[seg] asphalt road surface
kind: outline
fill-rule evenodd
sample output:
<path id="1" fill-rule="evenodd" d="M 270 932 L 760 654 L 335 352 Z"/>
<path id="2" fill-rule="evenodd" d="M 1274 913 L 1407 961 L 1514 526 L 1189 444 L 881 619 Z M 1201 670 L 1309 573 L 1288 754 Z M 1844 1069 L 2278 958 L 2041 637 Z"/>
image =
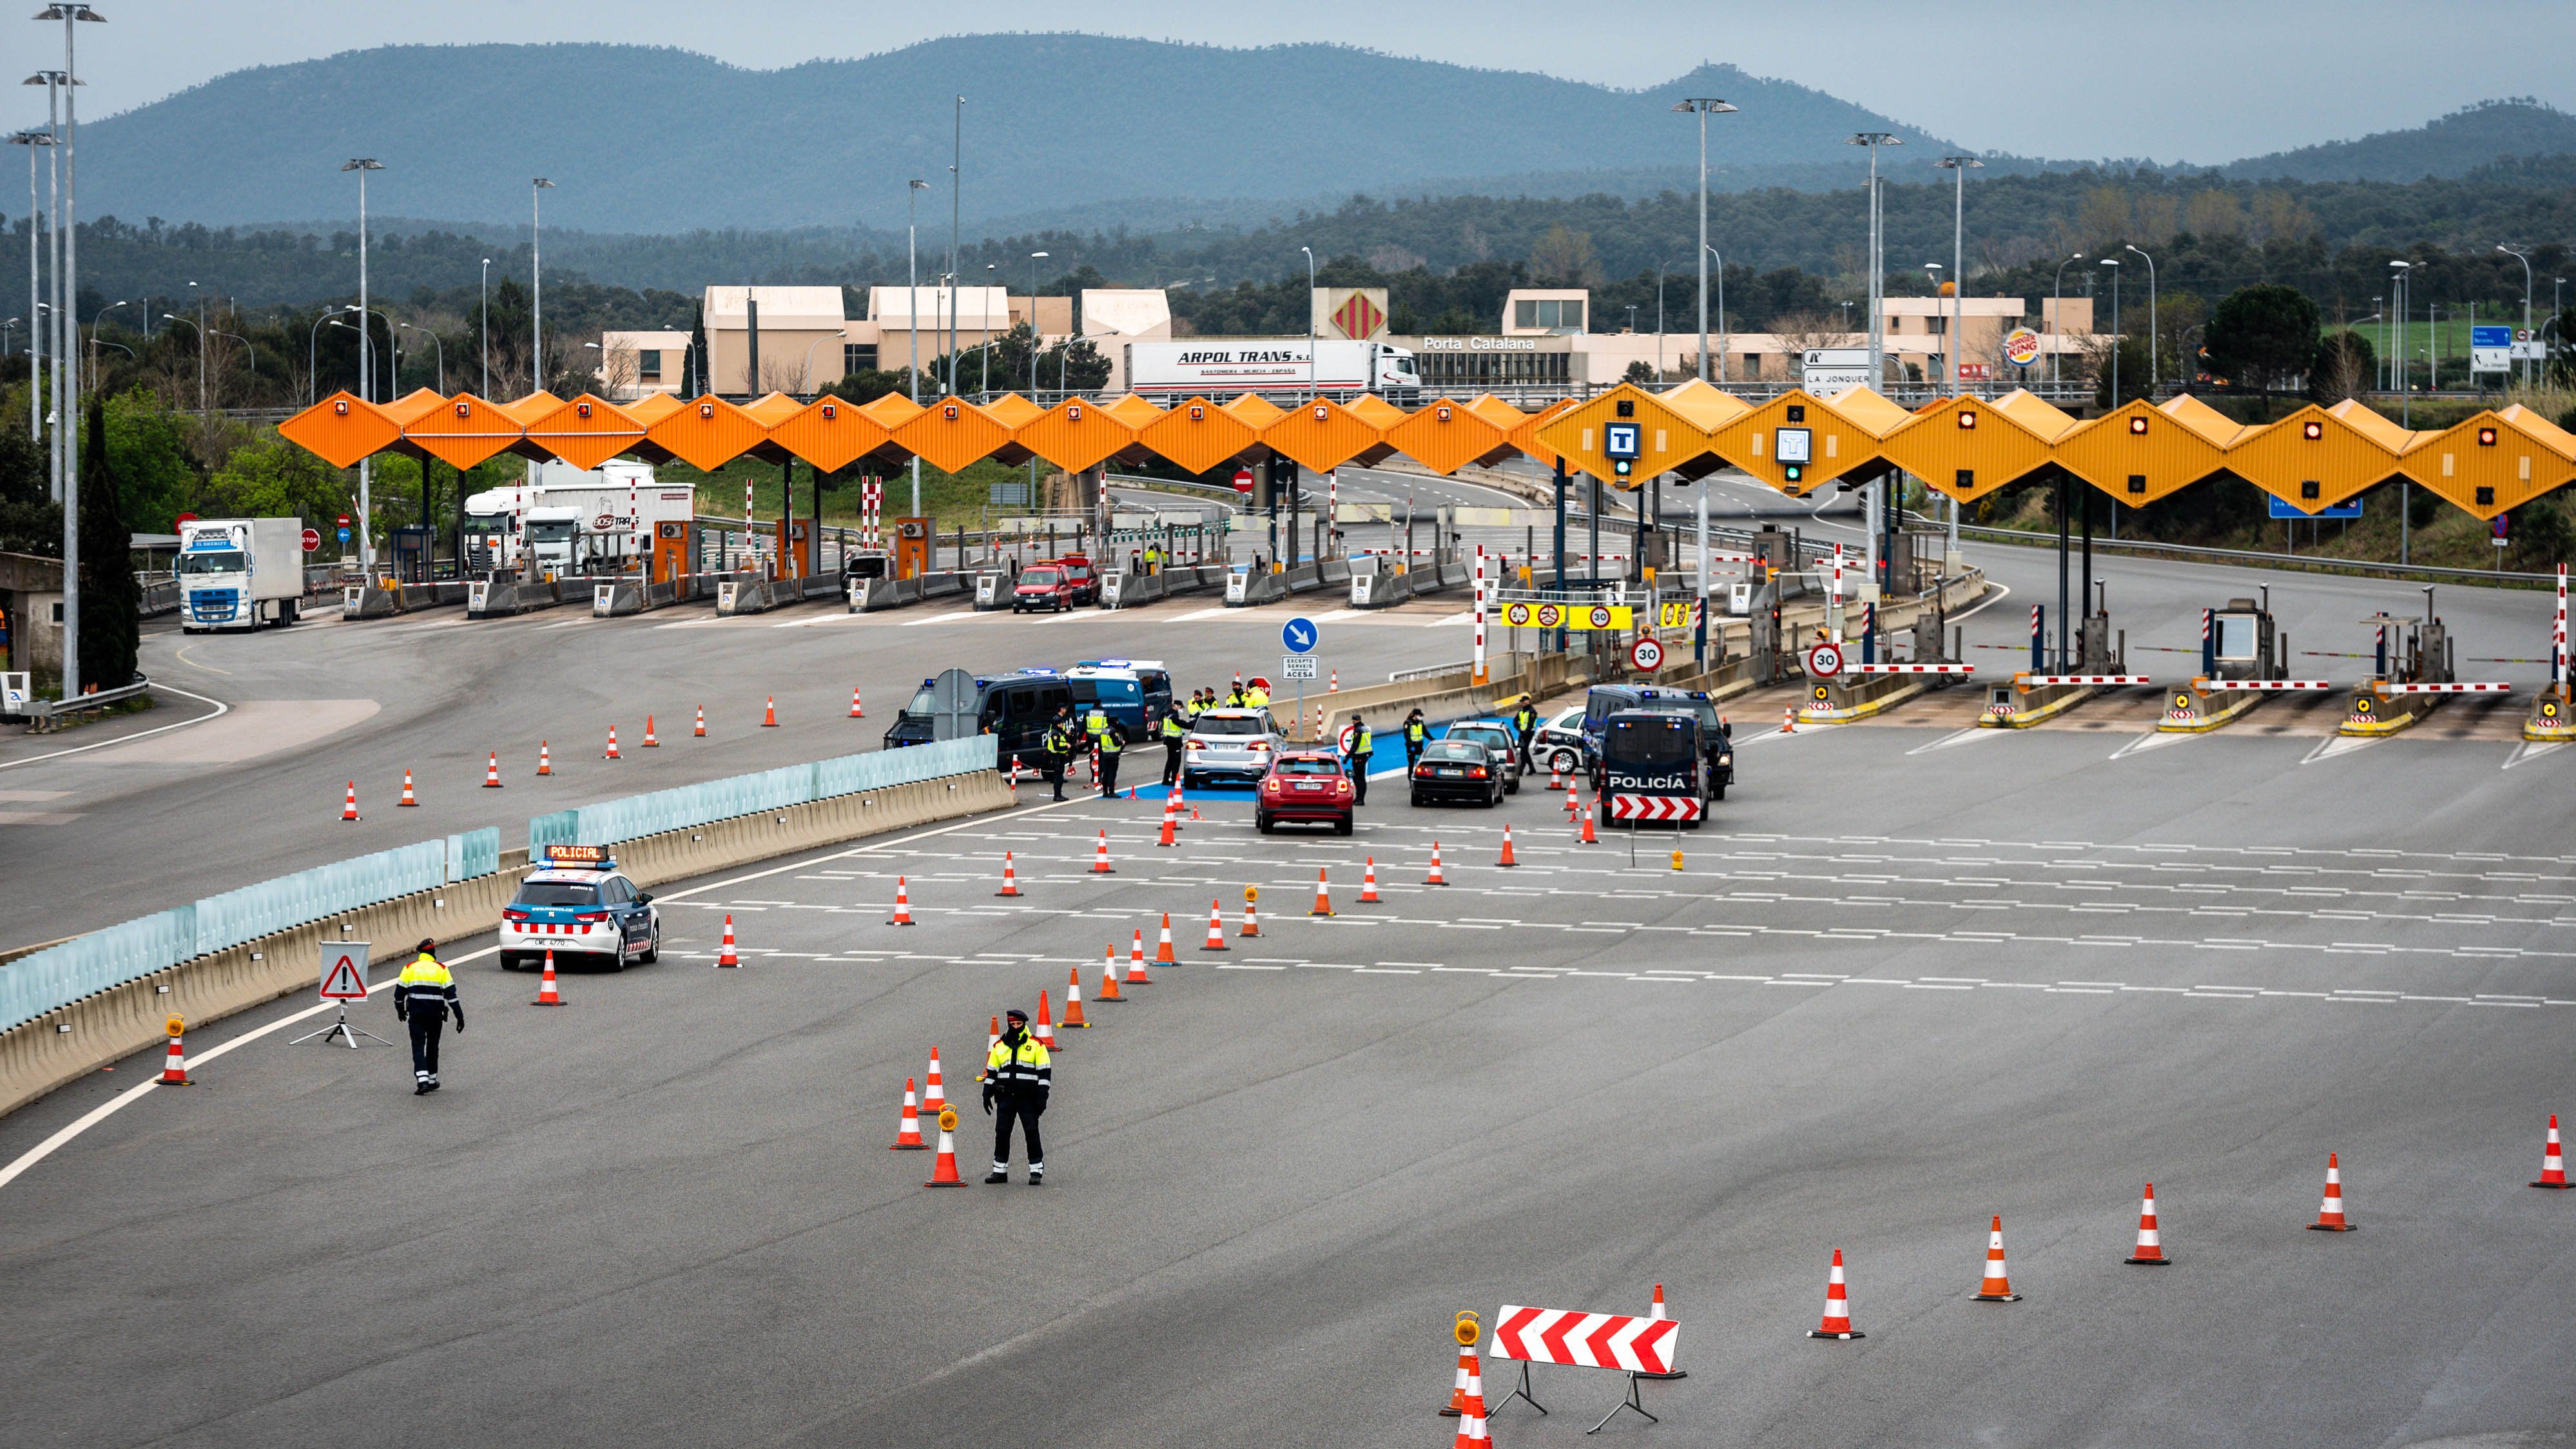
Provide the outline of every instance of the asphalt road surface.
<path id="1" fill-rule="evenodd" d="M 2576 870 L 2559 801 L 2576 760 L 2499 741 L 2404 737 L 2318 758 L 2309 740 L 2233 732 L 2143 752 L 2074 728 L 1951 737 L 1890 724 L 1743 738 L 1738 784 L 1710 829 L 1680 836 L 1575 845 L 1556 797 L 1532 787 L 1499 812 L 1412 809 L 1382 780 L 1353 839 L 1254 835 L 1241 797 L 1206 798 L 1174 851 L 1151 846 L 1155 804 L 1085 800 L 1029 808 L 671 887 L 663 964 L 566 979 L 563 1010 L 527 1009 L 535 984 L 456 944 L 470 1033 L 448 1039 L 443 1093 L 415 1099 L 399 1049 L 287 1046 L 289 1002 L 191 1035 L 200 1086 L 148 1090 L 0 1189 L 0 1380 L 21 1445 L 431 1444 L 1382 1445 L 1441 1442 L 1453 1313 L 1511 1303 L 1636 1313 L 1665 1285 L 1690 1378 L 1643 1387 L 1660 1428 L 1625 1415 L 1603 1438 L 1715 1445 L 2403 1445 L 2576 1422 L 2576 1307 L 2563 1290 L 2576 1195 L 2532 1191 L 2546 1113 L 2576 1110 L 2564 1046 L 2576 1017 Z M 1079 971 L 1094 1028 L 1064 1033 L 1045 1185 L 924 1191 L 928 1154 L 889 1152 L 902 1085 L 940 1048 L 969 1179 L 988 1162 L 970 1082 L 990 1015 L 1062 988 Z M 1499 1412 L 1497 1443 L 1574 1446 L 1623 1388 L 1610 1373 L 1539 1368 L 1539 1400 Z M 3 1164 L 148 1075 L 147 1053 L 0 1121 Z M 1117 1005 L 1096 1000 L 1103 950 L 1153 942 L 1168 911 L 1181 958 Z M 1833 1250 L 1846 1254 L 1859 1343 L 1812 1342 Z M 2021 1303 L 1972 1303 L 1997 1212 Z M 2125 1266 L 2149 1180 L 2172 1267 Z M 2330 1151 L 2358 1232 L 2310 1233 Z M 1236 937 L 1244 886 L 1261 887 L 1262 936 Z M 747 965 L 709 968 L 728 911 Z M 1230 951 L 1202 952 L 1210 901 L 1223 901 Z M 919 926 L 884 924 L 900 875 Z M 1026 896 L 993 896 L 1006 850 Z M 1338 915 L 1306 916 L 1321 869 Z M 1451 885 L 1421 885 L 1436 841 Z M 1117 872 L 1086 870 L 1105 829 Z M 1383 902 L 1356 900 L 1372 858 Z M 1495 865 L 1506 822 L 1522 865 Z"/>

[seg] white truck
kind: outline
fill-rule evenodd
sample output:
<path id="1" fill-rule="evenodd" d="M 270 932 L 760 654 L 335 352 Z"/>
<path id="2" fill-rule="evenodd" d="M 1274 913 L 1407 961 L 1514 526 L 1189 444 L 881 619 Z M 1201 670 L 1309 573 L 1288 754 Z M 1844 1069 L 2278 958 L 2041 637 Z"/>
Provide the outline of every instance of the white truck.
<path id="1" fill-rule="evenodd" d="M 1244 392 L 1299 396 L 1311 391 L 1342 399 L 1369 392 L 1406 407 L 1419 402 L 1421 383 L 1413 354 L 1407 349 L 1380 342 L 1316 339 L 1215 337 L 1125 344 L 1125 376 L 1130 390 L 1144 397 L 1170 399 L 1204 396 L 1223 401 Z"/>
<path id="2" fill-rule="evenodd" d="M 690 486 L 658 484 L 650 465 L 614 459 L 595 470 L 581 470 L 554 461 L 535 465 L 527 483 L 476 494 L 466 504 L 468 567 L 478 570 L 527 566 L 535 576 L 569 577 L 621 569 L 639 553 L 649 554 L 657 524 L 691 520 L 695 498 Z"/>
<path id="3" fill-rule="evenodd" d="M 303 521 L 298 517 L 238 519 L 196 519 L 181 523 L 177 565 L 183 631 L 192 633 L 213 630 L 254 630 L 265 624 L 292 624 L 304 589 Z"/>
<path id="4" fill-rule="evenodd" d="M 521 530 L 526 513 L 535 503 L 537 494 L 533 484 L 517 484 L 470 495 L 464 506 L 465 554 L 469 571 L 477 573 L 517 567 L 525 554 Z"/>

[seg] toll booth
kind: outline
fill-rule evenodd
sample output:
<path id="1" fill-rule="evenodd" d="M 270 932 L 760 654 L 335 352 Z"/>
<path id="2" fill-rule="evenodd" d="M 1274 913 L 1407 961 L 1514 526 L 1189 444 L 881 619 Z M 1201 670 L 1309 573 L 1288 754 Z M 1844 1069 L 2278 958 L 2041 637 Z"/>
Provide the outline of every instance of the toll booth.
<path id="1" fill-rule="evenodd" d="M 2199 671 L 2189 683 L 2172 688 L 2159 731 L 2171 733 L 2207 733 L 2247 714 L 2274 694 L 2324 692 L 2332 687 L 2328 680 L 2288 678 L 2289 641 L 2268 610 L 2268 588 L 2257 598 L 2231 598 L 2223 608 L 2204 610 Z"/>
<path id="2" fill-rule="evenodd" d="M 2432 606 L 2432 588 L 2426 587 L 2426 612 L 2418 619 L 2377 613 L 2360 621 L 2374 632 L 2374 675 L 2354 692 L 2349 712 L 2338 733 L 2348 736 L 2373 737 L 2393 734 L 2416 723 L 2452 696 L 2474 694 L 2501 695 L 2511 688 L 2504 682 L 2463 682 L 2456 679 L 2454 643 Z"/>
<path id="3" fill-rule="evenodd" d="M 810 520 L 792 519 L 785 522 L 787 545 L 781 556 L 780 576 L 801 579 L 814 577 L 815 567 L 813 525 Z"/>
<path id="4" fill-rule="evenodd" d="M 695 544 L 695 523 L 687 520 L 664 520 L 656 522 L 648 577 L 650 582 L 674 584 L 679 598 L 687 598 L 688 577 Z"/>
<path id="5" fill-rule="evenodd" d="M 435 546 L 435 529 L 421 525 L 404 525 L 391 530 L 389 563 L 395 579 L 407 583 L 426 583 L 431 581 L 432 552 Z"/>
<path id="6" fill-rule="evenodd" d="M 895 578 L 900 580 L 917 578 L 929 571 L 931 555 L 931 520 L 926 517 L 900 517 L 893 520 L 895 547 L 894 556 Z"/>

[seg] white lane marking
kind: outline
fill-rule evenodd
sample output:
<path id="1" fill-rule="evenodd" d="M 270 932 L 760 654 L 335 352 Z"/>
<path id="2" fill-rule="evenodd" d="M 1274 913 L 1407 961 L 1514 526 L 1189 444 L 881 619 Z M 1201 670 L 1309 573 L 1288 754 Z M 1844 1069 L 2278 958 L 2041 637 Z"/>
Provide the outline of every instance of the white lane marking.
<path id="1" fill-rule="evenodd" d="M 2567 741 L 2526 741 L 2519 742 L 2500 768 L 2511 769 L 2521 764 L 2559 752 L 2567 748 Z"/>
<path id="2" fill-rule="evenodd" d="M 159 1088 L 158 1079 L 143 1082 L 115 1096 L 50 1136 L 0 1170 L 0 1187 L 4 1187 L 23 1173 L 106 1118 Z M 235 1049 L 340 1005 L 336 1002 L 324 1002 L 296 1012 L 188 1057 L 191 1067 L 219 1058 Z M 453 958 L 448 964 L 457 965 L 497 953 L 497 945 Z M 394 979 L 388 979 L 370 987 L 370 997 L 395 985 Z"/>
<path id="3" fill-rule="evenodd" d="M 1976 743 L 1983 738 L 2000 737 L 2011 732 L 2000 728 L 1991 729 L 1980 726 L 1971 726 L 1954 732 L 1929 743 L 1906 751 L 1907 755 L 1912 756 Z"/>
<path id="4" fill-rule="evenodd" d="M 2348 754 L 2381 742 L 2379 738 L 2368 737 L 2356 738 L 2337 736 L 2330 736 L 2319 743 L 2299 763 L 2304 765 Z"/>
<path id="5" fill-rule="evenodd" d="M 12 768 L 131 742 L 167 732 L 203 723 L 230 713 L 232 707 L 224 702 L 166 684 L 155 684 L 153 689 L 162 689 L 215 706 L 212 712 L 194 718 L 116 738 L 13 761 L 0 762 L 0 769 Z"/>
<path id="6" fill-rule="evenodd" d="M 2156 731 L 2138 736 L 2122 746 L 2111 755 L 2108 759 L 2117 760 L 2199 737 L 2190 734 Z"/>
<path id="7" fill-rule="evenodd" d="M 1990 578 L 1987 585 L 1991 591 L 1987 597 L 1963 611 L 1948 616 L 1947 622 L 1952 622 L 1969 617 L 2001 601 L 2013 592 L 2008 586 L 1994 581 Z"/>
<path id="8" fill-rule="evenodd" d="M 182 647 L 174 651 L 174 660 L 189 667 L 215 674 L 229 677 L 232 673 L 188 658 L 187 650 L 194 645 Z"/>
<path id="9" fill-rule="evenodd" d="M 976 611 L 969 609 L 900 622 L 897 627 L 913 627 L 950 622 L 975 617 Z"/>

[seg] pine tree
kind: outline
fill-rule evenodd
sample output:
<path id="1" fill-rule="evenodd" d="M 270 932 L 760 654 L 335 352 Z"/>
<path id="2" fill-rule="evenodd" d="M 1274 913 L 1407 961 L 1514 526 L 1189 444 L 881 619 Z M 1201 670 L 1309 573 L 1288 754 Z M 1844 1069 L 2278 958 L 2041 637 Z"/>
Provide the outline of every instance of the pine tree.
<path id="1" fill-rule="evenodd" d="M 131 565 L 131 542 L 115 477 L 108 462 L 103 398 L 93 395 L 89 402 L 82 453 L 79 498 L 80 560 L 79 663 L 84 688 L 112 689 L 130 682 L 135 674 L 139 645 L 140 591 Z"/>

